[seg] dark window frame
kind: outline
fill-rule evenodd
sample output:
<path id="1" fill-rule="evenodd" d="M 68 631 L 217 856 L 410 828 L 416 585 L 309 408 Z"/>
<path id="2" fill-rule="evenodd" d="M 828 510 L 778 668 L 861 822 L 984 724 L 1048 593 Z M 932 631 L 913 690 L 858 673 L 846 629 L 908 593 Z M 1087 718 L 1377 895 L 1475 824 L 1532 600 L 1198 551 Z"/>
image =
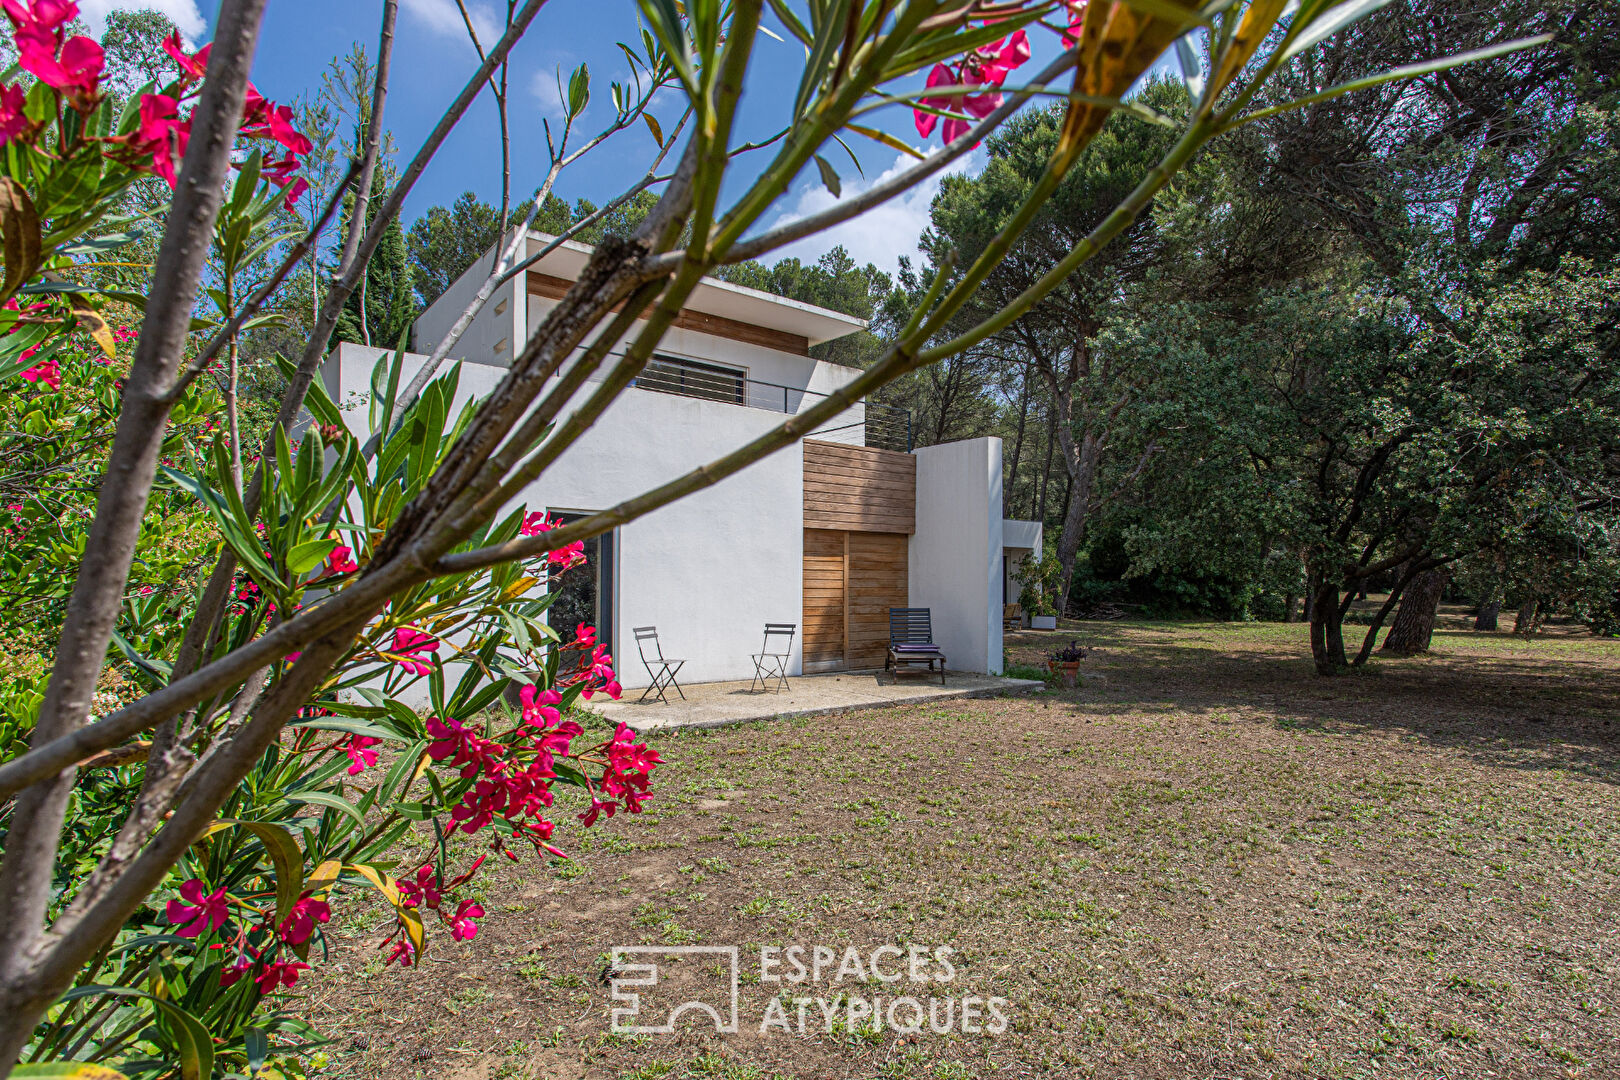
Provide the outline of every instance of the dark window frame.
<path id="1" fill-rule="evenodd" d="M 748 369 L 660 353 L 656 353 L 632 384 L 642 389 L 674 395 L 741 405 L 747 405 Z"/>

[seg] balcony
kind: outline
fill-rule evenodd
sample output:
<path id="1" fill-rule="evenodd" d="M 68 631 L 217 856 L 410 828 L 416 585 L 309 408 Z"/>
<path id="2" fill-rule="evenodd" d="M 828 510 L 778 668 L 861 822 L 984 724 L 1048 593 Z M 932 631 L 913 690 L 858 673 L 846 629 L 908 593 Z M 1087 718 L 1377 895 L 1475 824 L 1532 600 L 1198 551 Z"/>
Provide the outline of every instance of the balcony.
<path id="1" fill-rule="evenodd" d="M 793 415 L 803 411 L 828 395 L 821 392 L 746 378 L 740 370 L 693 360 L 660 355 L 651 360 L 632 384 L 639 389 L 738 405 Z M 813 434 L 820 436 L 848 433 L 847 441 L 854 442 L 857 433 L 863 446 L 910 453 L 912 436 L 909 410 L 865 400 L 862 418 L 849 423 L 840 423 L 848 413 Z"/>

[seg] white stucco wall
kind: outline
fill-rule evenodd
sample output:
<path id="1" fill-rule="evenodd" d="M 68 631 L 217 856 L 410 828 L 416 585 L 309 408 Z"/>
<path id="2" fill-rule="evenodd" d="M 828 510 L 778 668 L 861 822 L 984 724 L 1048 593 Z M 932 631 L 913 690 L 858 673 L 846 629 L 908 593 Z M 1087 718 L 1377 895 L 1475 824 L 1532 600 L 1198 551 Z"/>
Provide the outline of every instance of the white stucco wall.
<path id="1" fill-rule="evenodd" d="M 614 651 L 623 685 L 638 688 L 648 683 L 630 631 L 633 626 L 657 625 L 666 654 L 688 660 L 679 679 L 693 682 L 747 678 L 754 672 L 748 655 L 759 650 L 765 621 L 800 623 L 802 607 L 803 449 L 796 443 L 735 475 L 617 530 Z M 776 426 L 782 418 L 780 413 L 630 388 L 519 500 L 531 510 L 595 511 L 640 494 L 716 458 Z M 380 350 L 344 344 L 322 370 L 329 392 L 358 405 L 369 392 L 370 373 Z M 457 403 L 490 392 L 506 372 L 501 368 L 467 362 L 462 370 Z M 365 432 L 367 410 L 360 406 L 345 414 L 354 431 Z M 402 381 L 426 358 L 412 354 Z M 797 638 L 790 673 L 800 671 Z"/>
<path id="2" fill-rule="evenodd" d="M 521 348 L 524 324 L 524 279 L 520 275 L 496 289 L 453 348 L 450 358 L 470 360 L 502 368 L 509 367 L 515 349 Z M 411 348 L 416 352 L 429 355 L 446 335 L 487 279 L 491 265 L 503 244 L 492 249 L 459 277 L 414 323 Z"/>
<path id="3" fill-rule="evenodd" d="M 1020 560 L 1032 552 L 1038 555 L 1043 549 L 1043 525 L 1039 522 L 1014 519 L 1004 519 L 1001 524 L 1003 553 L 1006 577 L 1004 581 L 1006 602 L 1021 602 L 1022 585 L 1015 579 Z"/>
<path id="4" fill-rule="evenodd" d="M 1002 670 L 1001 582 L 1002 570 L 1002 446 L 1000 438 L 991 437 L 924 447 L 917 450 L 916 531 L 909 544 L 909 589 L 911 606 L 930 608 L 935 640 L 946 655 L 951 669 L 999 674 Z"/>
<path id="5" fill-rule="evenodd" d="M 816 405 L 824 396 L 852 381 L 860 374 L 859 370 L 728 338 L 681 328 L 668 329 L 656 353 L 739 369 L 750 383 L 745 386 L 745 399 L 751 407 L 783 414 L 802 412 Z M 864 404 L 858 403 L 826 422 L 812 437 L 864 446 Z M 527 332 L 531 334 L 557 302 L 537 295 L 527 295 Z M 614 358 L 623 352 L 623 341 L 591 378 L 599 382 L 611 369 Z M 624 341 L 632 340 L 645 323 L 638 319 Z"/>

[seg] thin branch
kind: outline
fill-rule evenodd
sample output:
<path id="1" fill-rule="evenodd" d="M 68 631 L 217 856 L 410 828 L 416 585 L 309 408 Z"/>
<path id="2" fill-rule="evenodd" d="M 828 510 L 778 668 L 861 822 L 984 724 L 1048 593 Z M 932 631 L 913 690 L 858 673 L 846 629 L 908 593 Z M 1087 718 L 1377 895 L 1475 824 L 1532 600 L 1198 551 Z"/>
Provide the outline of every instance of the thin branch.
<path id="1" fill-rule="evenodd" d="M 155 291 L 126 384 L 114 442 L 97 502 L 97 509 L 63 625 L 54 667 L 31 743 L 42 746 L 81 730 L 116 622 L 171 411 L 165 398 L 179 365 L 230 162 L 252 57 L 266 0 L 228 0 L 222 6 L 207 73 L 154 271 Z M 57 986 L 24 985 L 18 978 L 31 963 L 41 934 L 61 825 L 74 775 L 69 769 L 23 794 L 13 811 L 0 878 L 0 998 L 0 1068 L 9 1068 Z"/>
<path id="2" fill-rule="evenodd" d="M 857 195 L 841 201 L 826 210 L 777 227 L 755 237 L 735 243 L 721 260 L 726 263 L 742 262 L 827 229 L 861 214 L 910 189 L 969 152 L 1021 107 L 1041 87 L 1075 65 L 1075 53 L 1065 52 L 1037 75 L 1031 84 L 1010 95 L 1004 103 L 965 133 L 919 163 Z M 672 269 L 681 256 L 679 252 L 660 257 L 657 264 Z"/>
<path id="3" fill-rule="evenodd" d="M 168 401 L 178 400 L 185 390 L 208 366 L 224 345 L 239 333 L 243 324 L 255 315 L 314 246 L 340 205 L 343 194 L 355 179 L 361 167 L 360 159 L 352 160 L 348 172 L 334 191 L 309 232 L 287 253 L 282 262 L 261 287 L 215 335 L 182 374 L 168 394 Z"/>

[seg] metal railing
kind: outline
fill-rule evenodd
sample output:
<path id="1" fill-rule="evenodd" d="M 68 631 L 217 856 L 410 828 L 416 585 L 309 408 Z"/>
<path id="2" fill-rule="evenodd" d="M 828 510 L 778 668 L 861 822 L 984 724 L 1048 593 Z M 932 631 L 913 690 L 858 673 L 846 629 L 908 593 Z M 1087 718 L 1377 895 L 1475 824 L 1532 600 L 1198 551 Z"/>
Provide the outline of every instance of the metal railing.
<path id="1" fill-rule="evenodd" d="M 738 405 L 792 415 L 800 412 L 829 395 L 817 391 L 746 378 L 741 372 L 686 359 L 659 356 L 651 361 L 631 385 L 641 389 Z M 831 426 L 817 430 L 814 435 L 853 434 L 859 429 L 863 446 L 910 452 L 912 436 L 909 410 L 867 400 L 864 404 L 864 419 L 848 423 L 833 421 Z"/>

